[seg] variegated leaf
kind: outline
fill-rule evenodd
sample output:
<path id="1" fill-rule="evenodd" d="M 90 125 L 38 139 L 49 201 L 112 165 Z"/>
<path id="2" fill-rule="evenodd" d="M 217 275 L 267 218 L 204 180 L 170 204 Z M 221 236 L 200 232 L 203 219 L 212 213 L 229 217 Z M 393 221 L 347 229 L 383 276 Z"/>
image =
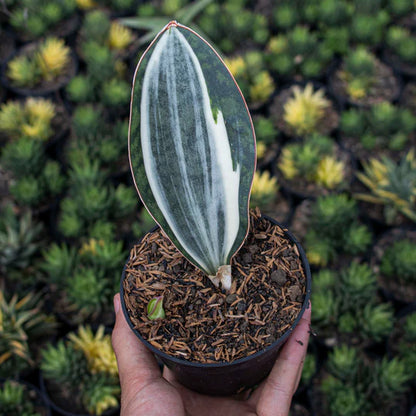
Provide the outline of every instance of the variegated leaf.
<path id="1" fill-rule="evenodd" d="M 218 55 L 207 42 L 190 29 L 172 21 L 159 34 L 141 58 L 135 73 L 132 96 L 129 135 L 129 150 L 131 167 L 135 183 L 143 203 L 170 239 L 189 260 L 209 275 L 215 275 L 220 267 L 229 265 L 232 257 L 242 244 L 248 230 L 248 202 L 255 165 L 255 141 L 252 123 L 246 104 L 233 78 Z"/>

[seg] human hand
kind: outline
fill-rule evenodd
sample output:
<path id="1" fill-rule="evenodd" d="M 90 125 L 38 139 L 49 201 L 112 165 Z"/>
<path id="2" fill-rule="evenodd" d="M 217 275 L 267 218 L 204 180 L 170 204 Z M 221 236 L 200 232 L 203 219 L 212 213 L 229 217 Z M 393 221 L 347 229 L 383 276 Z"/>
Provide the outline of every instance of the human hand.
<path id="1" fill-rule="evenodd" d="M 120 294 L 114 296 L 114 306 L 116 314 L 116 321 L 112 337 L 113 346 L 117 359 L 122 393 L 121 402 L 121 416 L 194 416 L 235 416 L 288 416 L 292 397 L 299 383 L 307 349 L 310 330 L 311 306 L 307 308 L 296 328 L 283 347 L 275 364 L 270 374 L 246 400 L 235 397 L 215 397 L 203 395 L 192 391 L 179 384 L 170 370 L 164 366 L 163 376 L 153 355 L 138 339 L 131 330 L 126 321 L 120 306 Z"/>

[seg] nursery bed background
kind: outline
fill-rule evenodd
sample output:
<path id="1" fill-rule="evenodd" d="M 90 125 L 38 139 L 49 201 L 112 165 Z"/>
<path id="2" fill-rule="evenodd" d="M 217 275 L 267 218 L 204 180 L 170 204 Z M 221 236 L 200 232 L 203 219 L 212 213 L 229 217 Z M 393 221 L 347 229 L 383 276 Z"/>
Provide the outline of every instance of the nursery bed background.
<path id="1" fill-rule="evenodd" d="M 247 99 L 257 134 L 258 168 L 254 180 L 251 204 L 290 227 L 306 249 L 313 271 L 313 332 L 300 385 L 291 412 L 295 415 L 410 415 L 415 401 L 416 361 L 416 82 L 416 6 L 413 0 L 260 0 L 197 1 L 175 0 L 145 1 L 129 0 L 1 0 L 0 5 L 0 59 L 1 63 L 0 110 L 0 283 L 0 415 L 117 414 L 120 396 L 116 363 L 109 340 L 113 323 L 112 298 L 118 289 L 121 270 L 132 244 L 154 225 L 139 201 L 131 181 L 127 156 L 127 136 L 131 81 L 139 57 L 150 40 L 172 19 L 189 26 L 212 42 L 225 60 Z"/>

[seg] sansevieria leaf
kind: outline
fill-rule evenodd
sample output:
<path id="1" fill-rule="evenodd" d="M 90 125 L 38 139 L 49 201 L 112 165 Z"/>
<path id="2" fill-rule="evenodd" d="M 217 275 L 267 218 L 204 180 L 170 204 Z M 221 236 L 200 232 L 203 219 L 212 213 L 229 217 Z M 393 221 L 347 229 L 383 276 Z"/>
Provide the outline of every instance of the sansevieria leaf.
<path id="1" fill-rule="evenodd" d="M 219 56 L 207 42 L 190 29 L 172 21 L 158 35 L 143 55 L 136 70 L 133 85 L 130 120 L 129 139 L 130 162 L 135 183 L 142 201 L 166 234 L 186 258 L 210 276 L 214 283 L 228 290 L 231 285 L 231 258 L 243 243 L 248 230 L 248 202 L 255 166 L 255 137 L 249 112 L 237 84 Z"/>

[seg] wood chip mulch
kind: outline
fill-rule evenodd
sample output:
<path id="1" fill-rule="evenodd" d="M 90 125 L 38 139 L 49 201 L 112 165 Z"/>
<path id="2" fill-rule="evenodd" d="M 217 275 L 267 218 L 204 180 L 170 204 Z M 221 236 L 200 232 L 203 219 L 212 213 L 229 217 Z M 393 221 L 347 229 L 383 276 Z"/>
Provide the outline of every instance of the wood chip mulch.
<path id="1" fill-rule="evenodd" d="M 288 240 L 283 229 L 260 217 L 260 211 L 251 212 L 249 234 L 244 244 L 232 261 L 233 287 L 228 295 L 215 287 L 205 275 L 186 260 L 160 230 L 148 234 L 132 250 L 126 269 L 126 278 L 124 282 L 124 299 L 133 325 L 147 341 L 167 354 L 190 361 L 205 363 L 230 362 L 253 354 L 269 346 L 291 326 L 301 310 L 306 291 L 306 279 L 296 245 Z M 156 296 L 162 296 L 166 319 L 152 320 L 147 319 L 147 303 Z"/>

